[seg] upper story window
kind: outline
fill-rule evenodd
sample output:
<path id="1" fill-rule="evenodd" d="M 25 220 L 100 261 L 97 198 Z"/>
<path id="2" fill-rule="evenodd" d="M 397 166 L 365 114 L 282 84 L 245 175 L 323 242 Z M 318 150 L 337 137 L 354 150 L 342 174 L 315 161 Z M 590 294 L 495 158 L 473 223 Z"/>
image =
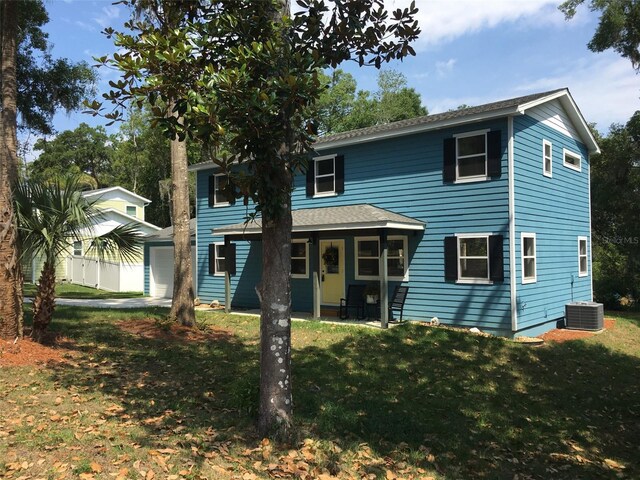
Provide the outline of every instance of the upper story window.
<path id="1" fill-rule="evenodd" d="M 306 183 L 306 192 L 308 197 L 318 197 L 333 196 L 344 192 L 344 157 L 341 155 L 328 155 L 311 159 L 308 166 Z"/>
<path id="2" fill-rule="evenodd" d="M 82 256 L 83 250 L 83 246 L 82 241 L 74 241 L 73 244 L 73 255 L 76 256 Z"/>
<path id="3" fill-rule="evenodd" d="M 579 276 L 588 276 L 588 256 L 587 241 L 587 237 L 578 237 L 578 254 L 579 272 Z"/>
<path id="4" fill-rule="evenodd" d="M 299 240 L 292 240 L 291 251 L 291 278 L 308 278 L 308 244 L 306 239 Z"/>
<path id="5" fill-rule="evenodd" d="M 581 155 L 577 154 L 566 149 L 563 149 L 563 162 L 564 166 L 565 166 L 578 171 L 581 171 Z"/>
<path id="6" fill-rule="evenodd" d="M 137 207 L 133 205 L 127 205 L 126 208 L 126 213 L 127 215 L 135 217 L 137 214 Z"/>
<path id="7" fill-rule="evenodd" d="M 521 233 L 522 275 L 522 283 L 533 283 L 537 281 L 536 260 L 536 235 L 532 233 Z"/>
<path id="8" fill-rule="evenodd" d="M 455 135 L 450 138 L 445 138 L 443 148 L 443 178 L 445 182 L 458 183 L 477 181 L 482 181 L 501 176 L 503 151 L 501 130 L 479 130 Z"/>
<path id="9" fill-rule="evenodd" d="M 486 133 L 476 135 L 456 137 L 457 142 L 456 149 L 456 180 L 475 179 L 483 179 L 487 177 L 487 156 Z"/>
<path id="10" fill-rule="evenodd" d="M 552 177 L 552 143 L 546 140 L 543 140 L 543 175 L 548 177 Z"/>
<path id="11" fill-rule="evenodd" d="M 209 207 L 220 207 L 232 205 L 235 203 L 235 199 L 229 199 L 226 194 L 225 189 L 228 185 L 229 181 L 227 174 L 215 174 L 209 176 L 209 195 L 208 201 Z"/>
<path id="12" fill-rule="evenodd" d="M 355 266 L 356 271 L 355 278 L 363 280 L 375 280 L 379 279 L 380 249 L 379 237 L 357 237 L 355 240 L 355 249 L 356 253 Z M 387 240 L 387 271 L 389 279 L 393 280 L 408 281 L 408 276 L 407 257 L 408 237 L 404 236 L 389 236 Z"/>

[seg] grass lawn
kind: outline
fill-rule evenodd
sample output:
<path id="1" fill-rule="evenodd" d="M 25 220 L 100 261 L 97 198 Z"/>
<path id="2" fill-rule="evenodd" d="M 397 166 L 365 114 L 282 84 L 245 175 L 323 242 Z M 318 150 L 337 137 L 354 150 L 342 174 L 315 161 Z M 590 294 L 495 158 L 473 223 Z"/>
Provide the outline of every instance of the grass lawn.
<path id="1" fill-rule="evenodd" d="M 192 341 L 173 335 L 149 337 L 125 332 L 117 324 L 122 320 L 163 319 L 166 309 L 123 311 L 57 307 L 53 327 L 70 340 L 62 344 L 72 354 L 68 363 L 31 367 L 0 367 L 0 478 L 210 479 L 300 478 L 541 479 L 640 478 L 640 315 L 619 316 L 613 329 L 583 340 L 534 347 L 437 328 L 407 325 L 385 331 L 310 322 L 293 323 L 293 374 L 297 441 L 290 445 L 275 445 L 255 437 L 253 426 L 257 396 L 259 328 L 257 318 L 198 312 L 198 319 L 208 327 Z"/>
<path id="2" fill-rule="evenodd" d="M 114 292 L 68 283 L 56 283 L 56 296 L 60 298 L 91 299 L 105 299 L 142 297 L 144 292 Z M 36 293 L 36 285 L 28 283 L 24 283 L 24 297 L 34 297 Z"/>

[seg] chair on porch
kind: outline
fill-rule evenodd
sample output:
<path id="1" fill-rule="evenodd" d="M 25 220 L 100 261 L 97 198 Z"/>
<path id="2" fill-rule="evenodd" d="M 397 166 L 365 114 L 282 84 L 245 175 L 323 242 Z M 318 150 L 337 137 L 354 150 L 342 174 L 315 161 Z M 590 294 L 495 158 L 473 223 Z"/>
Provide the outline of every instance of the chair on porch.
<path id="1" fill-rule="evenodd" d="M 339 318 L 343 320 L 349 318 L 349 309 L 355 309 L 356 313 L 356 318 L 360 320 L 365 317 L 364 295 L 366 285 L 349 285 L 348 288 L 346 298 L 340 298 Z"/>
<path id="2" fill-rule="evenodd" d="M 399 310 L 400 314 L 399 321 L 402 321 L 403 309 L 406 298 L 408 293 L 409 287 L 405 286 L 397 285 L 394 290 L 392 297 L 389 303 L 389 318 L 391 318 L 394 310 Z"/>

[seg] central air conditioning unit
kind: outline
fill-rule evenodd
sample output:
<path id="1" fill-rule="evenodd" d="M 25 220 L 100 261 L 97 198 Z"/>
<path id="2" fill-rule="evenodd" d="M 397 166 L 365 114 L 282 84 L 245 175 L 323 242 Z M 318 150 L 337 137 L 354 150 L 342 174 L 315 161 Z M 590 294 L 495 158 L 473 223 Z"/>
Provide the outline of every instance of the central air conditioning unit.
<path id="1" fill-rule="evenodd" d="M 567 329 L 571 329 L 593 331 L 598 331 L 604 329 L 604 313 L 603 304 L 592 302 L 576 302 L 565 305 L 565 321 Z"/>

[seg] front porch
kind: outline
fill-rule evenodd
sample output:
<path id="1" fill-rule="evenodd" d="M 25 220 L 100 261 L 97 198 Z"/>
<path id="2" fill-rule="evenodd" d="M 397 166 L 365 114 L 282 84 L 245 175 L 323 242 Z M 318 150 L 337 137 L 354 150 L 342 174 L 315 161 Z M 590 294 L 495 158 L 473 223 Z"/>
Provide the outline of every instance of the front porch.
<path id="1" fill-rule="evenodd" d="M 340 299 L 346 298 L 348 285 L 373 286 L 379 293 L 379 322 L 382 329 L 389 326 L 389 302 L 394 286 L 408 281 L 408 268 L 413 254 L 424 232 L 425 224 L 415 219 L 370 205 L 369 204 L 294 210 L 292 214 L 292 295 L 297 293 L 309 299 L 306 303 L 296 305 L 299 310 L 308 310 L 311 319 L 319 319 L 340 306 Z M 247 261 L 242 265 L 236 265 L 236 247 L 234 241 L 260 242 L 262 235 L 261 220 L 257 219 L 247 223 L 235 224 L 213 229 L 212 235 L 223 237 L 224 241 L 212 254 L 216 263 L 216 253 L 224 252 L 225 306 L 230 312 L 232 303 L 232 277 L 248 268 L 261 268 L 261 264 Z"/>

